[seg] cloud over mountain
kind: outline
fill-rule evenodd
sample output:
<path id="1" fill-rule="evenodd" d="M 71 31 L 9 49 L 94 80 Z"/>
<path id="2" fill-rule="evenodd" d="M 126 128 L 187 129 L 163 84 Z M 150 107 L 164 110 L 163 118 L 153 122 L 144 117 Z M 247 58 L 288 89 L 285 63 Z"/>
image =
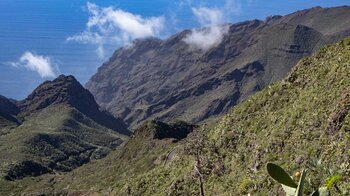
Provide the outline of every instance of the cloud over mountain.
<path id="1" fill-rule="evenodd" d="M 58 68 L 53 65 L 51 60 L 49 57 L 38 55 L 28 51 L 26 51 L 20 58 L 18 62 L 11 62 L 10 64 L 15 67 L 20 68 L 25 68 L 31 71 L 35 71 L 36 72 L 43 78 L 55 77 L 56 75 L 56 71 L 58 71 Z"/>
<path id="2" fill-rule="evenodd" d="M 226 22 L 231 20 L 232 15 L 239 14 L 241 10 L 240 5 L 237 1 L 233 0 L 226 0 L 224 6 L 220 8 L 213 8 L 201 6 L 202 7 L 192 7 L 192 12 L 195 17 L 197 21 L 201 26 L 207 28 L 201 29 L 193 29 L 191 33 L 184 38 L 183 41 L 192 47 L 198 49 L 207 50 L 217 45 L 222 41 L 223 37 L 228 31 L 228 27 L 222 24 Z"/>
<path id="3" fill-rule="evenodd" d="M 228 28 L 227 27 L 223 27 L 216 25 L 215 25 L 208 28 L 199 30 L 195 29 L 187 36 L 183 39 L 184 42 L 197 49 L 207 50 L 219 44 L 222 40 L 224 35 L 228 32 Z"/>
<path id="4" fill-rule="evenodd" d="M 79 42 L 85 44 L 92 44 L 97 45 L 97 49 L 98 53 L 101 58 L 104 56 L 104 44 L 109 43 L 121 44 L 123 45 L 128 43 L 134 39 L 141 38 L 156 36 L 158 37 L 164 28 L 165 21 L 163 16 L 155 17 L 143 17 L 123 10 L 118 8 L 110 7 L 100 7 L 95 4 L 88 2 L 87 5 L 87 9 L 90 15 L 90 16 L 86 25 L 86 29 L 81 33 L 67 38 L 67 41 L 74 41 Z"/>

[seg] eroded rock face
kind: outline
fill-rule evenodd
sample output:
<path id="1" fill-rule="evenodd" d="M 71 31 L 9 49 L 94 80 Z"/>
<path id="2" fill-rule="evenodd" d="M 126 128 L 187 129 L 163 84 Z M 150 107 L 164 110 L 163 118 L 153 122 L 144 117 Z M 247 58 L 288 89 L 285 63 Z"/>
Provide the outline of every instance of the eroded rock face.
<path id="1" fill-rule="evenodd" d="M 165 40 L 151 38 L 135 41 L 133 45 L 118 49 L 110 59 L 98 69 L 97 73 L 89 80 L 86 86 L 93 94 L 98 104 L 105 108 L 115 116 L 123 119 L 129 126 L 134 127 L 144 120 L 154 118 L 164 121 L 168 121 L 175 118 L 193 123 L 197 123 L 225 113 L 236 104 L 244 100 L 252 94 L 273 82 L 282 79 L 301 58 L 309 55 L 324 45 L 338 41 L 350 35 L 350 7 L 345 6 L 325 9 L 318 7 L 293 13 L 286 16 L 277 16 L 269 17 L 265 21 L 253 20 L 230 25 L 227 33 L 220 44 L 207 50 L 195 50 L 182 40 L 191 32 L 189 30 L 183 31 Z"/>

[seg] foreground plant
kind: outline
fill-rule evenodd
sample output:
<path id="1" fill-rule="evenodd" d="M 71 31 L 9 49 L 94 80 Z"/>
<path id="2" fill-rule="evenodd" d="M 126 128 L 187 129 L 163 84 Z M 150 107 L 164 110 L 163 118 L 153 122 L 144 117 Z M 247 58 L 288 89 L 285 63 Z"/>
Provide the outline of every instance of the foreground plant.
<path id="1" fill-rule="evenodd" d="M 299 177 L 299 181 L 297 185 L 293 179 L 289 176 L 285 170 L 279 166 L 273 163 L 267 163 L 267 170 L 269 175 L 275 180 L 281 184 L 283 189 L 286 193 L 286 195 L 291 196 L 301 196 L 305 193 L 304 187 L 305 183 L 305 179 L 307 171 L 305 170 L 302 171 L 301 174 L 297 172 L 295 177 Z M 321 187 L 317 189 L 310 195 L 313 196 L 329 196 L 330 194 L 329 189 L 326 187 Z"/>

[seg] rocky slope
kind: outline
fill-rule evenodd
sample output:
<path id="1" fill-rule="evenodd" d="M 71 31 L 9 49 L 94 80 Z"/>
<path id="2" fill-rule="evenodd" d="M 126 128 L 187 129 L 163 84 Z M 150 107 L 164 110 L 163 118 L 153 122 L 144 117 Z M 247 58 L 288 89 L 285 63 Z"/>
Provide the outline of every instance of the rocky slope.
<path id="1" fill-rule="evenodd" d="M 224 37 L 220 44 L 208 50 L 195 50 L 182 40 L 191 32 L 184 31 L 164 40 L 153 38 L 135 41 L 132 46 L 121 48 L 116 51 L 109 61 L 102 65 L 86 85 L 95 97 L 96 101 L 115 116 L 123 119 L 131 128 L 146 119 L 154 118 L 164 121 L 175 119 L 196 123 L 226 113 L 230 108 L 244 100 L 267 85 L 283 78 L 301 58 L 309 55 L 318 50 L 321 46 L 338 41 L 350 35 L 350 7 L 345 7 L 325 8 L 318 7 L 293 13 L 289 15 L 269 17 L 265 21 L 253 20 L 229 25 L 229 31 Z"/>
<path id="2" fill-rule="evenodd" d="M 24 100 L 16 102 L 12 102 L 4 97 L 0 98 L 1 112 L 1 116 L 8 121 L 14 123 L 8 124 L 2 123 L 0 127 L 0 158 L 2 161 L 0 167 L 0 176 L 10 180 L 19 179 L 28 176 L 37 176 L 46 173 L 50 173 L 62 171 L 69 171 L 88 162 L 93 159 L 97 159 L 105 156 L 112 150 L 121 144 L 131 133 L 120 119 L 116 119 L 107 113 L 100 110 L 91 93 L 85 89 L 73 76 L 66 76 L 62 75 L 54 80 L 45 82 L 37 88 Z"/>

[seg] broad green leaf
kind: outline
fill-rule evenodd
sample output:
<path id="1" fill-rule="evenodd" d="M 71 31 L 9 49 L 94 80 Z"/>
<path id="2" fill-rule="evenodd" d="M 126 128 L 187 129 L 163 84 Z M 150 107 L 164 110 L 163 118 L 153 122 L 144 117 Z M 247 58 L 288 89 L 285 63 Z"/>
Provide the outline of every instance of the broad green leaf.
<path id="1" fill-rule="evenodd" d="M 272 163 L 267 163 L 267 170 L 269 175 L 275 180 L 283 185 L 293 188 L 297 188 L 297 185 L 292 179 L 285 171 L 284 169 L 277 165 Z"/>

